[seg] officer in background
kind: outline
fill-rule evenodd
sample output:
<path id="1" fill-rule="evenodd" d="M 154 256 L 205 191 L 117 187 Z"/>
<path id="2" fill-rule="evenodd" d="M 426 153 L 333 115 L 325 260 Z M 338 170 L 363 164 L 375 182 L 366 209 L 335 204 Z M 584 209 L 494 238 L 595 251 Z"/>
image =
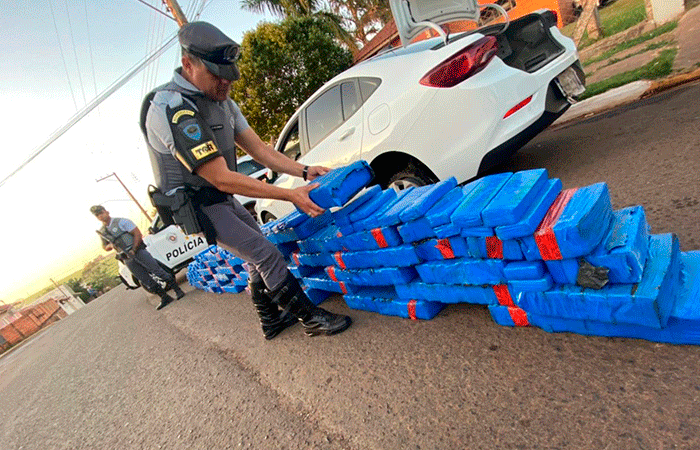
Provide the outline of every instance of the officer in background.
<path id="1" fill-rule="evenodd" d="M 334 334 L 344 330 L 352 324 L 350 317 L 335 314 L 314 306 L 289 270 L 280 251 L 263 236 L 258 225 L 248 212 L 231 194 L 290 201 L 313 218 L 324 211 L 310 199 L 308 193 L 318 185 L 312 185 L 287 190 L 236 172 L 236 144 L 258 162 L 275 171 L 311 180 L 330 171 L 326 167 L 301 165 L 264 143 L 250 127 L 237 104 L 230 97 L 231 83 L 240 76 L 236 62 L 239 56 L 240 46 L 211 24 L 204 22 L 193 22 L 183 26 L 178 35 L 182 50 L 182 67 L 176 69 L 172 81 L 157 88 L 145 98 L 141 111 L 141 127 L 146 139 L 157 185 L 163 193 L 173 195 L 183 189 L 192 193 L 194 207 L 200 215 L 200 223 L 209 236 L 214 235 L 218 244 L 250 263 L 249 284 L 265 338 L 271 339 L 288 326 L 300 321 L 307 335 Z"/>
<path id="2" fill-rule="evenodd" d="M 166 291 L 171 286 L 178 300 L 185 295 L 177 283 L 174 276 L 163 269 L 147 250 L 142 238 L 142 234 L 136 225 L 130 220 L 126 218 L 112 218 L 107 210 L 102 205 L 94 205 L 89 210 L 103 223 L 103 227 L 97 231 L 101 238 L 103 249 L 107 251 L 116 250 L 118 259 L 124 263 L 147 291 L 157 294 L 162 300 L 156 309 L 160 310 L 174 300 Z M 152 274 L 167 283 L 166 290 L 154 280 Z"/>

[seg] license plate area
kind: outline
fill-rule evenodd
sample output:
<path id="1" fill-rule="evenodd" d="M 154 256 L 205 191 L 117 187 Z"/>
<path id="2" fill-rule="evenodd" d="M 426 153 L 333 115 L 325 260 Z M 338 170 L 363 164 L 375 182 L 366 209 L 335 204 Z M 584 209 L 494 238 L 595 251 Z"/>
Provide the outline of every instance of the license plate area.
<path id="1" fill-rule="evenodd" d="M 575 98 L 579 96 L 585 92 L 585 87 L 577 72 L 573 67 L 569 67 L 563 72 L 555 78 L 555 82 L 564 96 L 571 102 L 575 102 Z"/>

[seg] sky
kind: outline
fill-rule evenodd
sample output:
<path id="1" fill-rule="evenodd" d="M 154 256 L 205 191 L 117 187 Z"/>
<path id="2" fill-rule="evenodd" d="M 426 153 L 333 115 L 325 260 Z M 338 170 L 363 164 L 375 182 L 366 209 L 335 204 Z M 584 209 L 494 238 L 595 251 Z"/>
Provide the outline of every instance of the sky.
<path id="1" fill-rule="evenodd" d="M 102 252 L 95 230 L 101 225 L 89 212 L 90 205 L 103 204 L 112 216 L 129 217 L 145 232 L 149 222 L 112 174 L 116 174 L 147 211 L 151 206 L 145 191 L 154 182 L 146 148 L 137 122 L 142 98 L 152 88 L 168 81 L 179 64 L 179 48 L 175 44 L 162 56 L 113 94 L 0 187 L 0 304 L 14 302 L 73 272 Z M 0 0 L 0 38 L 4 45 L 0 66 L 0 117 L 3 145 L 0 181 L 15 170 L 79 111 L 157 49 L 178 31 L 177 23 L 136 0 Z M 261 21 L 275 21 L 275 17 L 243 11 L 238 0 L 207 0 L 200 20 L 209 21 L 238 42 Z M 190 21 L 203 0 L 179 0 L 180 7 Z M 166 11 L 160 0 L 142 0 L 161 11 Z"/>

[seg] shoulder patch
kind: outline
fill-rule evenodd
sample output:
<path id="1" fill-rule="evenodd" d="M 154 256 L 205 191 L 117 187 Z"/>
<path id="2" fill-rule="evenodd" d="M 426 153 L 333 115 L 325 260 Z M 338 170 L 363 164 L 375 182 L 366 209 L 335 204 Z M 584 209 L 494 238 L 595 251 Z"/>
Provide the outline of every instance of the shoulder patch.
<path id="1" fill-rule="evenodd" d="M 179 121 L 181 117 L 186 116 L 194 117 L 195 116 L 195 112 L 187 109 L 183 109 L 176 112 L 171 119 L 173 124 L 177 124 Z"/>
<path id="2" fill-rule="evenodd" d="M 200 160 L 210 155 L 217 153 L 218 150 L 216 146 L 213 141 L 208 141 L 191 149 L 190 151 L 192 155 L 198 160 Z"/>

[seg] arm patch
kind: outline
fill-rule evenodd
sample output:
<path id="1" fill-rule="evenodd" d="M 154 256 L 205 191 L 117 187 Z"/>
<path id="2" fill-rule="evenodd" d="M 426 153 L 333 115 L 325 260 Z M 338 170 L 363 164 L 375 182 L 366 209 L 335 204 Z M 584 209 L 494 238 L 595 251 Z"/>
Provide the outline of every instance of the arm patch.
<path id="1" fill-rule="evenodd" d="M 213 159 L 222 155 L 216 145 L 209 127 L 204 122 L 196 111 L 185 102 L 174 108 L 166 105 L 166 116 L 171 129 L 175 148 L 175 156 L 190 172 L 194 173 L 198 167 Z"/>

